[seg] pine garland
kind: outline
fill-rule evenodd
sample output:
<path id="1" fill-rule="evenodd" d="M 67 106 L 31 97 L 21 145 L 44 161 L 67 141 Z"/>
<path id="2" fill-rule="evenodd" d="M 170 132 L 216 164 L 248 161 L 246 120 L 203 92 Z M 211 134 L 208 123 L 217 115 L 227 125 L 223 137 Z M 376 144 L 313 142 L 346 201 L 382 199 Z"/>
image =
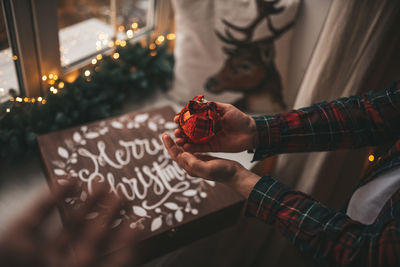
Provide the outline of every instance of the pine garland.
<path id="1" fill-rule="evenodd" d="M 14 102 L 8 101 L 0 105 L 0 159 L 12 159 L 29 151 L 37 150 L 36 136 L 76 125 L 117 115 L 123 100 L 129 96 L 129 101 L 139 101 L 159 89 L 166 90 L 173 73 L 173 55 L 167 52 L 167 43 L 163 44 L 152 49 L 136 44 L 118 48 L 119 57 L 117 61 L 111 57 L 104 57 L 99 63 L 92 67 L 90 76 L 86 78 L 83 73 L 72 83 L 65 82 L 65 86 L 58 94 L 47 93 L 46 98 L 46 104 L 36 103 Z M 10 112 L 6 112 L 8 108 Z"/>

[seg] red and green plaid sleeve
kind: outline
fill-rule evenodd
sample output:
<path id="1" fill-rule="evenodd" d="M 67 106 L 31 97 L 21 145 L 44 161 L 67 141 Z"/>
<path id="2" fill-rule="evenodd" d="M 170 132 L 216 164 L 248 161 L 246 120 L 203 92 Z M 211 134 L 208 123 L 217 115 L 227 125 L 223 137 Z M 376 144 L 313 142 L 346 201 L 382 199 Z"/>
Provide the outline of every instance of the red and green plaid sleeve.
<path id="1" fill-rule="evenodd" d="M 400 266 L 400 221 L 393 215 L 384 220 L 380 220 L 370 225 L 364 225 L 351 219 L 345 214 L 333 210 L 323 205 L 301 192 L 293 191 L 286 186 L 269 176 L 264 176 L 254 187 L 249 197 L 246 211 L 247 215 L 254 216 L 268 223 L 273 225 L 297 247 L 302 251 L 312 253 L 317 262 L 331 266 Z M 399 208 L 398 204 L 391 206 L 394 210 Z"/>
<path id="2" fill-rule="evenodd" d="M 396 139 L 400 134 L 400 82 L 395 82 L 385 90 L 377 93 L 369 93 L 363 96 L 354 96 L 333 101 L 314 104 L 309 107 L 269 116 L 261 116 L 253 117 L 256 123 L 259 137 L 259 145 L 255 152 L 253 160 L 259 160 L 275 154 L 282 153 L 321 151 L 350 148 L 355 148 L 363 146 L 376 145 Z"/>

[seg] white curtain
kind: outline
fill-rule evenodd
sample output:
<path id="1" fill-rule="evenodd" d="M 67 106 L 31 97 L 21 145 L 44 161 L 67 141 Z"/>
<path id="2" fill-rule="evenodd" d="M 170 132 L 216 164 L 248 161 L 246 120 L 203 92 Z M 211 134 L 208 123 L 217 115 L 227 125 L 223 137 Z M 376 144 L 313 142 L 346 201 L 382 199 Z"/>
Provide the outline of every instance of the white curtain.
<path id="1" fill-rule="evenodd" d="M 341 97 L 359 94 L 371 90 L 380 90 L 399 77 L 400 70 L 399 55 L 399 42 L 400 38 L 397 27 L 400 21 L 399 6 L 399 1 L 390 0 L 376 1 L 336 0 L 332 4 L 323 30 L 299 90 L 295 103 L 293 108 L 301 108 L 320 101 L 329 101 Z M 275 174 L 284 176 L 288 183 L 297 184 L 297 188 L 309 193 L 313 192 L 314 185 L 322 175 L 325 163 L 333 152 L 324 152 L 301 155 L 283 155 L 279 157 Z M 329 165 L 337 164 L 336 172 L 329 171 L 329 177 L 335 178 L 340 170 L 340 166 L 346 162 L 339 163 L 345 156 L 339 151 L 340 157 L 329 161 Z M 299 169 L 303 170 L 300 176 L 293 176 Z M 322 176 L 325 181 L 326 176 Z"/>

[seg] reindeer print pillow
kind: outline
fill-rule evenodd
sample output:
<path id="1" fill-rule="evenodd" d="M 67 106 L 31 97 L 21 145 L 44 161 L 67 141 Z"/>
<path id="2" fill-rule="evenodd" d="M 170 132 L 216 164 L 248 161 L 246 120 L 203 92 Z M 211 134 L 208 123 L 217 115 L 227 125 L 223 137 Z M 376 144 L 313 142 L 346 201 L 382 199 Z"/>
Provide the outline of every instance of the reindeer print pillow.
<path id="1" fill-rule="evenodd" d="M 208 99 L 217 101 L 233 103 L 244 111 L 252 113 L 266 113 L 284 111 L 287 107 L 285 100 L 285 90 L 291 35 L 293 29 L 300 0 L 205 0 L 199 1 L 173 0 L 177 35 L 175 50 L 176 65 L 174 86 L 170 93 L 173 98 L 181 102 L 185 102 L 194 95 L 205 94 Z"/>

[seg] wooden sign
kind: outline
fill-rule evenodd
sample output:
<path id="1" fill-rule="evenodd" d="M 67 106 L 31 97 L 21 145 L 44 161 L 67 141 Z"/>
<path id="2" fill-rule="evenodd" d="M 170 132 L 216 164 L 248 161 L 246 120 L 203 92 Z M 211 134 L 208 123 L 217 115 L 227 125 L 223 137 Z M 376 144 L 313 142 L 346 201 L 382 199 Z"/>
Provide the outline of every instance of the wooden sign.
<path id="1" fill-rule="evenodd" d="M 244 201 L 240 195 L 221 184 L 190 176 L 172 160 L 165 149 L 161 140 L 161 133 L 168 132 L 172 137 L 176 124 L 172 121 L 175 114 L 171 106 L 157 109 L 133 113 L 61 131 L 55 132 L 38 137 L 41 154 L 48 180 L 51 188 L 66 186 L 71 180 L 77 181 L 79 188 L 66 198 L 60 208 L 62 217 L 67 218 L 71 212 L 79 208 L 93 192 L 95 186 L 104 186 L 108 193 L 130 203 L 122 208 L 110 228 L 126 227 L 130 231 L 140 232 L 140 239 L 146 243 L 147 251 L 140 252 L 155 257 L 234 223 Z M 99 204 L 94 212 L 86 216 L 87 220 L 97 220 L 107 208 Z"/>

